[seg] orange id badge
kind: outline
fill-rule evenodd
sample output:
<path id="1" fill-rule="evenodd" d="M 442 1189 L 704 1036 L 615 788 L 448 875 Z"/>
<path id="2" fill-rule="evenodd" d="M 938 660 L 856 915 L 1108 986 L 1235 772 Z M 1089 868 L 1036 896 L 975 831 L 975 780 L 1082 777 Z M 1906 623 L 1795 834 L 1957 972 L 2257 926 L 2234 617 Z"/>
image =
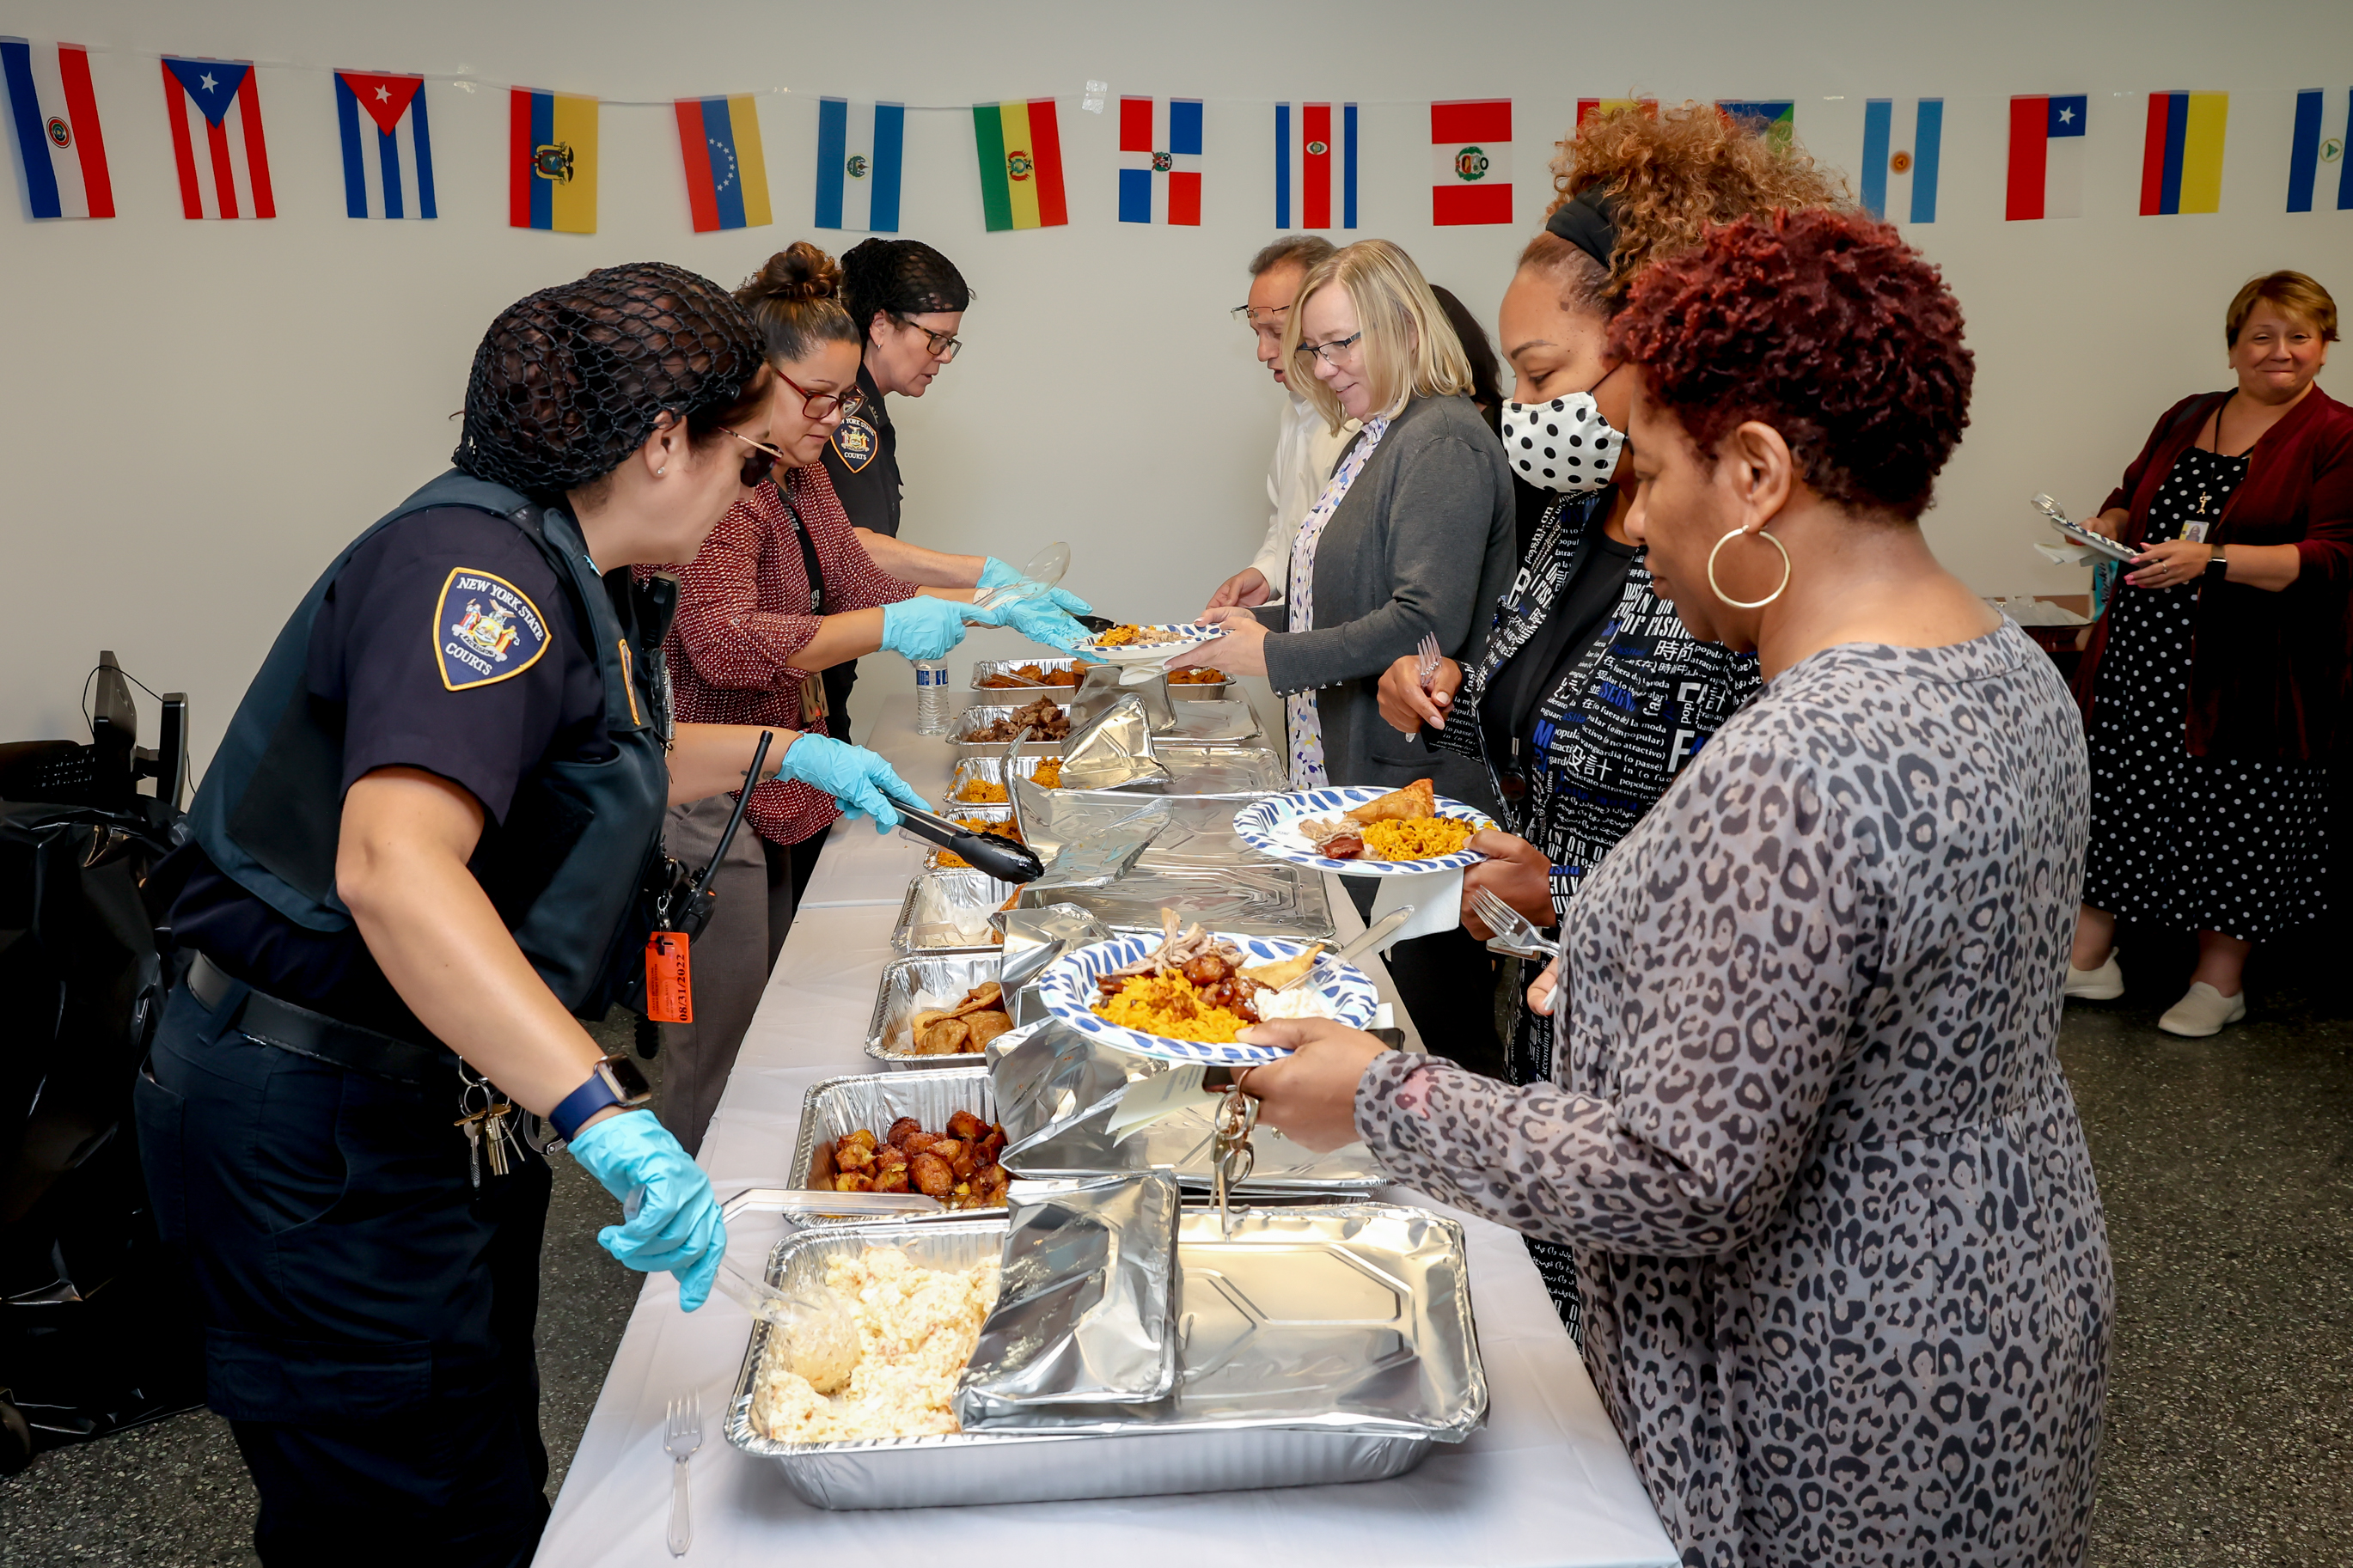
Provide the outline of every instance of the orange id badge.
<path id="1" fill-rule="evenodd" d="M 687 1024 L 693 1022 L 689 937 L 681 932 L 657 931 L 649 934 L 645 954 L 646 973 L 647 1017 L 656 1022 Z"/>

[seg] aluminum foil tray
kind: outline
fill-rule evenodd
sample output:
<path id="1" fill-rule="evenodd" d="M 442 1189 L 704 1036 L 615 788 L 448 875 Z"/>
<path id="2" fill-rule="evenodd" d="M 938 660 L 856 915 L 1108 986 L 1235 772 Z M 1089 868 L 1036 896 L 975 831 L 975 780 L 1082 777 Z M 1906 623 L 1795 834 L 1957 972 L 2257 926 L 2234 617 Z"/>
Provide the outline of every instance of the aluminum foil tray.
<path id="1" fill-rule="evenodd" d="M 892 961 L 883 967 L 864 1053 L 893 1068 L 933 1068 L 982 1064 L 981 1054 L 923 1056 L 912 1053 L 910 1029 L 913 1014 L 924 1008 L 950 1006 L 968 990 L 998 976 L 1000 954 L 993 952 L 915 956 Z"/>
<path id="2" fill-rule="evenodd" d="M 1221 700 L 1240 697 L 1240 687 L 1229 678 L 1213 682 L 1185 682 L 1170 681 L 1167 688 L 1172 700 Z"/>
<path id="3" fill-rule="evenodd" d="M 911 1058 L 909 1065 L 950 1063 L 933 1071 L 851 1075 L 822 1080 L 807 1089 L 786 1185 L 808 1188 L 818 1145 L 864 1127 L 881 1136 L 896 1118 L 909 1115 L 936 1131 L 955 1110 L 965 1110 L 991 1123 L 999 1120 L 988 1069 L 975 1057 Z M 1115 1145 L 1102 1134 L 1112 1112 L 1107 1109 L 1059 1131 L 1009 1169 L 1018 1177 L 1052 1177 L 1171 1167 L 1187 1194 L 1206 1194 L 1212 1187 L 1209 1150 L 1213 1098 L 1204 1095 L 1202 1110 L 1171 1115 Z M 1273 1203 L 1368 1194 L 1389 1183 L 1361 1145 L 1323 1155 L 1312 1153 L 1263 1124 L 1253 1131 L 1254 1175 L 1236 1190 L 1245 1197 Z M 962 1214 L 915 1216 L 910 1223 L 936 1224 Z M 843 1219 L 812 1218 L 814 1224 L 849 1223 Z"/>
<path id="4" fill-rule="evenodd" d="M 1175 910 L 1184 924 L 1199 923 L 1214 931 L 1333 942 L 1336 931 L 1322 871 L 1266 860 L 1240 865 L 1155 863 L 1149 849 L 1134 869 L 1105 888 L 1023 890 L 1022 906 L 1065 901 L 1087 910 L 1114 930 L 1161 931 L 1163 907 Z"/>
<path id="5" fill-rule="evenodd" d="M 994 824 L 1010 823 L 1013 818 L 1012 806 L 1007 803 L 998 804 L 951 805 L 937 814 L 946 817 L 982 821 Z M 962 867 L 941 867 L 940 857 L 944 852 L 926 839 L 923 839 L 902 828 L 902 835 L 912 841 L 925 845 L 932 852 L 925 857 L 923 864 L 926 871 L 969 869 Z"/>
<path id="6" fill-rule="evenodd" d="M 1017 892 L 1020 885 L 1000 881 L 975 868 L 929 869 L 911 880 L 890 941 L 893 951 L 902 954 L 955 952 L 996 952 L 1000 944 L 994 932 L 981 928 L 970 938 L 944 917 L 950 912 L 993 911 Z"/>
<path id="7" fill-rule="evenodd" d="M 1194 743 L 1237 743 L 1257 740 L 1265 733 L 1250 703 L 1245 698 L 1195 699 L 1176 711 L 1173 726 L 1154 726 L 1155 747 Z M 1172 700 L 1180 689 L 1171 686 Z"/>
<path id="8" fill-rule="evenodd" d="M 754 1431 L 749 1408 L 770 1325 L 754 1323 L 724 1422 L 728 1441 L 745 1453 L 775 1459 L 789 1489 L 810 1505 L 834 1510 L 967 1505 L 1248 1489 L 1385 1479 L 1414 1468 L 1438 1442 L 1461 1441 L 1483 1422 L 1488 1395 L 1472 1323 L 1461 1231 L 1450 1220 L 1389 1205 L 1241 1212 L 1231 1242 L 1218 1239 L 1215 1215 L 1191 1213 L 1182 1222 L 1178 1254 L 1184 1275 L 1179 1394 L 1164 1405 L 1136 1408 L 1134 1419 L 1083 1427 L 797 1445 L 776 1442 Z M 967 1268 L 999 1255 L 1007 1225 L 1002 1218 L 966 1218 L 919 1226 L 882 1221 L 801 1231 L 781 1241 L 769 1258 L 768 1279 L 788 1289 L 822 1280 L 826 1262 L 871 1245 L 899 1245 L 927 1268 Z"/>
<path id="9" fill-rule="evenodd" d="M 1009 676 L 1023 666 L 1034 666 L 1046 670 L 1069 670 L 1077 668 L 1081 662 L 1074 657 L 1011 658 L 976 661 L 972 668 L 969 688 L 980 698 L 995 701 L 997 691 L 1018 693 L 1025 700 L 1054 690 L 1074 691 L 1077 687 L 1025 687 L 994 688 L 982 686 L 983 679 L 992 676 Z"/>
<path id="10" fill-rule="evenodd" d="M 952 811 L 968 805 L 1007 805 L 1003 802 L 963 802 L 956 797 L 965 783 L 975 779 L 999 785 L 1005 783 L 1003 748 L 1000 744 L 992 754 L 963 756 L 955 762 L 944 798 L 945 809 Z M 1033 779 L 1039 765 L 1049 760 L 1049 752 L 1031 753 L 1026 750 L 1015 759 L 1015 773 L 1018 777 Z"/>
<path id="11" fill-rule="evenodd" d="M 1002 740 L 974 742 L 964 738 L 1001 720 L 1010 718 L 1024 703 L 1005 704 L 983 703 L 966 709 L 951 721 L 947 734 L 950 743 L 957 758 L 979 756 L 1002 757 L 1008 743 Z M 1021 744 L 1021 755 L 1062 755 L 1065 741 L 1032 739 Z"/>
<path id="12" fill-rule="evenodd" d="M 1246 797 L 1240 801 L 1228 799 L 1229 812 L 1258 795 L 1282 791 L 1288 779 L 1285 765 L 1273 749 L 1260 743 L 1193 743 L 1157 735 L 1154 737 L 1155 759 L 1173 775 L 1168 782 L 1141 784 L 1113 792 L 1071 790 L 1063 793 L 1084 795 L 1105 793 L 1184 796 Z"/>

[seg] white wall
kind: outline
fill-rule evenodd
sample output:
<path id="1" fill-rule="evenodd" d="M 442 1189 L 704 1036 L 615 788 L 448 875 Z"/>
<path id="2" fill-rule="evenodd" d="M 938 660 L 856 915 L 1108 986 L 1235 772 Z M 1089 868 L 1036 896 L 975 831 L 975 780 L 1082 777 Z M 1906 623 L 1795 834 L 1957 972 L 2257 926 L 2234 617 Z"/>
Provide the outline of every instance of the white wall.
<path id="1" fill-rule="evenodd" d="M 102 645 L 155 688 L 190 690 L 205 756 L 290 605 L 341 543 L 446 462 L 472 346 L 494 311 L 524 291 L 600 264 L 664 257 L 732 282 L 809 226 L 816 97 L 823 93 L 940 105 L 1052 94 L 1060 100 L 1072 224 L 1062 230 L 985 234 L 965 112 L 911 114 L 903 232 L 941 246 L 976 287 L 965 353 L 920 404 L 900 401 L 911 539 L 1013 558 L 1058 537 L 1077 549 L 1071 584 L 1123 616 L 1181 616 L 1250 554 L 1276 395 L 1224 310 L 1243 296 L 1245 258 L 1271 237 L 1270 100 L 1351 97 L 1365 105 L 1361 235 L 1391 237 L 1485 315 L 1548 198 L 1542 168 L 1578 96 L 1796 97 L 1799 136 L 1827 163 L 1852 165 L 1865 96 L 1946 96 L 1941 221 L 1912 235 L 1948 268 L 1979 359 L 1974 424 L 1930 524 L 1938 550 L 1983 592 L 2079 591 L 2081 575 L 2036 563 L 2022 498 L 2042 488 L 2090 510 L 2166 403 L 2225 380 L 2218 318 L 2231 290 L 2251 272 L 2287 265 L 2315 273 L 2353 306 L 2353 215 L 2282 213 L 2293 89 L 2353 84 L 2353 7 L 2341 0 L 1961 5 L 1898 0 L 1567 5 L 1546 0 L 1276 7 L 1217 0 L 1184 5 L 684 0 L 670 5 L 294 4 L 292 0 L 9 0 L 0 31 L 120 49 L 92 58 L 121 218 L 35 225 L 0 212 L 0 473 L 6 476 L 0 738 L 79 734 L 79 681 Z M 601 233 L 575 237 L 505 227 L 506 97 L 497 87 L 428 86 L 442 217 L 429 224 L 346 219 L 330 84 L 323 70 L 265 67 L 259 74 L 280 216 L 272 222 L 192 223 L 179 217 L 155 51 L 301 64 L 441 72 L 653 102 L 603 111 Z M 1120 226 L 1113 216 L 1116 116 L 1079 111 L 1087 78 L 1120 91 L 1208 99 L 1206 222 L 1198 231 Z M 668 98 L 778 88 L 760 100 L 777 225 L 724 236 L 691 233 Z M 1429 98 L 1514 97 L 1518 221 L 1513 228 L 1432 229 L 1423 186 Z M 2188 87 L 2232 92 L 2222 214 L 2136 217 L 2144 91 Z M 2025 225 L 2000 221 L 2008 93 L 2094 93 L 2086 218 Z M 871 682 L 904 681 L 893 660 L 875 660 Z"/>

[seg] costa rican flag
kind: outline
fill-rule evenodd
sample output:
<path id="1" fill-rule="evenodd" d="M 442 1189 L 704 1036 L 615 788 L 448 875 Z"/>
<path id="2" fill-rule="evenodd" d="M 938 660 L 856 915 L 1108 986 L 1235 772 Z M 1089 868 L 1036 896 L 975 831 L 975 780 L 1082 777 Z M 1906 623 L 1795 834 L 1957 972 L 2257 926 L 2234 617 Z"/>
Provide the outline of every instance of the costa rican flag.
<path id="1" fill-rule="evenodd" d="M 192 218 L 273 218 L 275 213 L 255 74 L 250 62 L 163 57 L 161 65 L 185 217 Z M 237 123 L 233 132 L 227 122 L 233 110 Z"/>
<path id="2" fill-rule="evenodd" d="M 348 216 L 353 218 L 436 218 L 437 213 L 426 98 L 422 77 L 337 70 L 334 78 Z"/>
<path id="3" fill-rule="evenodd" d="M 34 218 L 115 216 L 108 166 L 85 49 L 72 45 L 36 46 L 19 38 L 0 39 L 0 74 L 4 74 L 29 214 Z"/>
<path id="4" fill-rule="evenodd" d="M 1202 149 L 1202 100 L 1168 99 L 1164 112 L 1153 98 L 1122 97 L 1120 121 L 1119 221 L 1125 223 L 1160 223 L 1198 226 L 1200 223 L 1201 174 L 1198 167 Z"/>
<path id="5" fill-rule="evenodd" d="M 1356 104 L 1303 103 L 1297 105 L 1280 102 L 1274 105 L 1276 226 L 1281 229 L 1355 229 L 1357 226 L 1357 108 Z"/>

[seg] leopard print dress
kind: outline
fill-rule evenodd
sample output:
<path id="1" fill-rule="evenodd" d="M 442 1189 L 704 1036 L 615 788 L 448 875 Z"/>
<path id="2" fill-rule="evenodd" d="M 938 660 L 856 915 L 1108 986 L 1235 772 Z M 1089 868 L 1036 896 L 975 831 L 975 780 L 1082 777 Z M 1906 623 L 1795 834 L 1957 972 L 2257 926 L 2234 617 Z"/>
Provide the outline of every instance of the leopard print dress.
<path id="1" fill-rule="evenodd" d="M 1942 649 L 1835 647 L 1787 669 L 1725 726 L 1595 873 L 1568 916 L 1565 1042 L 1549 1084 L 1516 1089 L 1412 1055 L 1380 1058 L 1359 1083 L 1356 1122 L 1390 1171 L 1437 1195 L 1576 1248 L 1588 1315 L 1583 1353 L 1661 1516 L 1690 1568 L 1814 1564 L 2020 1565 L 2084 1563 L 2114 1306 L 2111 1258 L 2084 1131 L 2053 1050 L 2085 851 L 2089 779 L 2077 711 L 2048 658 L 2009 622 L 1994 633 Z"/>

